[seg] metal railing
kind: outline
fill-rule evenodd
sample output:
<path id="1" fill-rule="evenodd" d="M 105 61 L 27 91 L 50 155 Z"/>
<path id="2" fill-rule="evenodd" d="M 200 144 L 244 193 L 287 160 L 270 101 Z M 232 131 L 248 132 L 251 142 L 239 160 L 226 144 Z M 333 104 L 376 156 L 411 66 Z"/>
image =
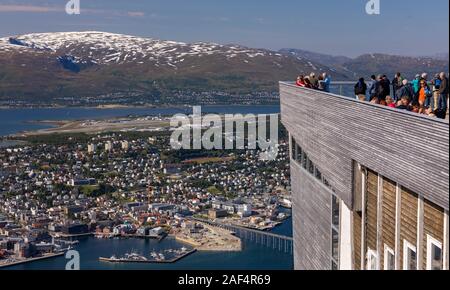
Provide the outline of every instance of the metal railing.
<path id="1" fill-rule="evenodd" d="M 330 93 L 350 98 L 356 98 L 355 94 L 354 93 L 354 88 L 355 84 L 359 81 L 356 80 L 354 81 L 332 81 L 330 84 Z M 366 81 L 367 86 L 369 87 L 372 82 L 372 80 L 368 80 L 370 81 Z M 295 84 L 295 82 L 294 82 L 284 82 L 282 83 Z M 432 82 L 428 82 L 428 85 L 432 86 Z M 392 83 L 390 86 L 392 91 Z M 368 94 L 367 97 L 369 97 Z"/>

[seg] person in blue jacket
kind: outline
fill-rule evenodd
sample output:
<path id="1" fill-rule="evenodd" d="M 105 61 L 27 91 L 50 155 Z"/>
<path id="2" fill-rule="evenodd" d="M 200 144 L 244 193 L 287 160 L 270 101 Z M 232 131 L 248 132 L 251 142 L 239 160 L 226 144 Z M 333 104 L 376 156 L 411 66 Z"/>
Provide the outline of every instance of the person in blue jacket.
<path id="1" fill-rule="evenodd" d="M 324 91 L 329 93 L 330 92 L 331 78 L 327 73 L 323 73 L 323 87 Z"/>
<path id="2" fill-rule="evenodd" d="M 372 75 L 371 77 L 371 81 L 370 85 L 368 89 L 369 97 L 370 97 L 369 101 L 371 101 L 377 96 L 378 92 L 377 93 L 378 82 L 375 75 Z"/>
<path id="3" fill-rule="evenodd" d="M 415 78 L 411 83 L 412 85 L 414 90 L 414 94 L 418 94 L 420 87 L 420 82 L 421 78 L 419 74 L 418 73 L 415 77 Z"/>

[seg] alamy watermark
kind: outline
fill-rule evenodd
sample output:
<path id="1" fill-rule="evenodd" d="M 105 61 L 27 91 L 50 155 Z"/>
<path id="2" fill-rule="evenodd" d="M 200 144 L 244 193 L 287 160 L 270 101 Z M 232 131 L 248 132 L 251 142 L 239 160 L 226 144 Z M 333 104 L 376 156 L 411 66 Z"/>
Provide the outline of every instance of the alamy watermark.
<path id="1" fill-rule="evenodd" d="M 79 15 L 81 12 L 80 0 L 69 0 L 66 5 L 65 10 L 67 14 L 72 15 Z"/>
<path id="2" fill-rule="evenodd" d="M 365 10 L 366 8 L 366 13 L 370 15 L 380 15 L 381 11 L 381 5 L 380 1 L 382 0 L 369 0 L 366 5 Z"/>
<path id="3" fill-rule="evenodd" d="M 278 138 L 278 126 L 279 118 L 278 114 L 261 114 L 257 115 L 251 114 L 226 114 L 223 116 L 215 114 L 210 114 L 203 116 L 200 105 L 193 108 L 193 115 L 177 114 L 171 118 L 170 125 L 174 130 L 170 139 L 170 145 L 173 150 L 198 150 L 202 149 L 207 150 L 252 150 L 261 149 L 260 160 L 275 160 L 278 154 L 279 141 Z"/>
<path id="4" fill-rule="evenodd" d="M 381 5 L 380 0 L 369 0 L 366 4 L 365 9 L 367 14 L 372 15 L 380 15 L 381 11 Z M 69 0 L 66 4 L 65 10 L 67 14 L 72 15 L 79 15 L 81 12 L 81 7 L 80 0 Z"/>
<path id="5" fill-rule="evenodd" d="M 66 263 L 65 270 L 80 270 L 80 255 L 78 251 L 74 250 L 70 250 L 66 252 L 65 257 L 69 261 Z"/>

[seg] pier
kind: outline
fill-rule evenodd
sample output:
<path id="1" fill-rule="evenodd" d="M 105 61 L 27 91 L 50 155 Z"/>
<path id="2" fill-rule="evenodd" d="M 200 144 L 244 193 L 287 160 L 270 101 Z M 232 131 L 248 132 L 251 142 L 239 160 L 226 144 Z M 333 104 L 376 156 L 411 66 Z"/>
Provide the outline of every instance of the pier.
<path id="1" fill-rule="evenodd" d="M 137 260 L 129 259 L 111 258 L 107 258 L 101 257 L 100 256 L 99 261 L 103 262 L 114 263 L 130 263 L 151 264 L 168 264 L 175 263 L 180 260 L 188 256 L 189 256 L 197 251 L 198 250 L 194 249 L 190 251 L 183 254 L 172 259 L 164 260 Z"/>
<path id="2" fill-rule="evenodd" d="M 250 241 L 281 252 L 292 254 L 293 252 L 293 238 L 286 236 L 244 227 L 235 225 L 227 224 L 196 218 L 189 219 L 196 222 L 204 223 L 211 226 L 216 227 L 222 228 L 232 232 L 238 237 L 242 239 Z"/>
<path id="3" fill-rule="evenodd" d="M 167 233 L 163 233 L 165 234 L 157 235 L 147 235 L 129 234 L 121 234 L 116 236 L 116 237 L 123 238 L 133 238 L 146 239 L 150 239 L 157 240 L 160 242 L 166 238 L 167 237 Z"/>
<path id="4" fill-rule="evenodd" d="M 58 252 L 60 253 L 56 253 L 48 254 L 43 256 L 31 258 L 24 259 L 22 260 L 18 260 L 11 262 L 3 263 L 5 264 L 0 263 L 0 268 L 5 268 L 23 264 L 29 263 L 42 260 L 54 258 L 64 256 L 65 254 L 65 252 Z"/>

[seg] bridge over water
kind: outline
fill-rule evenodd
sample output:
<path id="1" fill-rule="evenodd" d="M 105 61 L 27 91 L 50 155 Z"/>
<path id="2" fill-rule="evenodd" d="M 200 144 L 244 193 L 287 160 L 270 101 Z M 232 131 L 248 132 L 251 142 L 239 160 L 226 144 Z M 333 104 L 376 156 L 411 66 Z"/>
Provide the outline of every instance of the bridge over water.
<path id="1" fill-rule="evenodd" d="M 281 252 L 292 254 L 293 252 L 293 238 L 286 236 L 244 227 L 235 225 L 227 224 L 196 218 L 189 218 L 191 220 L 207 224 L 211 226 L 225 229 L 234 233 L 238 237 L 242 239 L 250 241 Z"/>

